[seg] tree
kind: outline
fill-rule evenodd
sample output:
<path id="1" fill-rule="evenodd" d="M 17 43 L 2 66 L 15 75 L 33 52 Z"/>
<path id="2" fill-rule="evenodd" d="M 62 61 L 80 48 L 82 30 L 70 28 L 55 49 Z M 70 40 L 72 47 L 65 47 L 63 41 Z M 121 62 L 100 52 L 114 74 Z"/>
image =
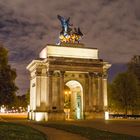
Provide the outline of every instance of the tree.
<path id="1" fill-rule="evenodd" d="M 29 89 L 28 89 L 26 94 L 20 95 L 21 96 L 16 96 L 15 101 L 13 105 L 14 107 L 19 108 L 17 107 L 22 107 L 26 109 L 29 104 L 30 100 L 29 102 L 30 98 L 30 94 Z"/>
<path id="2" fill-rule="evenodd" d="M 128 64 L 128 71 L 134 74 L 135 74 L 139 81 L 140 83 L 140 56 L 136 55 L 135 55 Z"/>
<path id="3" fill-rule="evenodd" d="M 134 107 L 137 107 L 139 91 L 138 81 L 136 77 L 133 73 L 125 72 L 123 73 L 118 74 L 111 85 L 111 91 L 113 102 L 114 103 L 116 107 L 123 109 L 125 113 L 126 116 L 128 112 L 128 110 L 132 110 L 136 108 Z"/>
<path id="4" fill-rule="evenodd" d="M 11 105 L 14 101 L 16 95 L 15 93 L 17 90 L 18 89 L 16 85 L 15 84 L 15 80 L 17 76 L 16 74 L 16 70 L 11 68 L 11 67 L 8 63 L 8 50 L 6 49 L 1 45 L 0 46 L 0 105 Z"/>
<path id="5" fill-rule="evenodd" d="M 134 55 L 130 62 L 128 64 L 128 72 L 130 72 L 134 74 L 137 78 L 139 83 L 138 84 L 139 88 L 140 86 L 140 55 Z M 140 91 L 137 98 L 138 102 L 135 110 L 136 112 L 140 110 Z"/>
<path id="6" fill-rule="evenodd" d="M 28 89 L 26 94 L 25 95 L 26 105 L 28 106 L 30 103 L 30 89 Z"/>
<path id="7" fill-rule="evenodd" d="M 114 95 L 112 89 L 112 84 L 108 83 L 107 91 L 108 89 L 107 94 L 108 92 L 108 107 L 110 112 L 112 112 L 117 111 L 117 110 L 119 107 L 115 101 L 114 100 Z"/>

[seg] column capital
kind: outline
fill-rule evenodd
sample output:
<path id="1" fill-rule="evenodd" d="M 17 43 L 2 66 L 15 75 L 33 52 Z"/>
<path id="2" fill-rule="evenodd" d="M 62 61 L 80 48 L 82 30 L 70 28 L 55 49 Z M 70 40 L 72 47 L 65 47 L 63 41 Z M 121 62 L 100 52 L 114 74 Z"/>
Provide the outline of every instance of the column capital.
<path id="1" fill-rule="evenodd" d="M 102 75 L 103 79 L 107 79 L 108 75 L 107 74 L 103 74 L 103 77 Z"/>
<path id="2" fill-rule="evenodd" d="M 89 72 L 89 76 L 92 77 L 94 77 L 95 74 L 93 72 Z"/>
<path id="3" fill-rule="evenodd" d="M 103 74 L 98 72 L 93 72 L 92 76 L 93 74 L 93 77 L 98 78 L 98 77 L 102 77 Z"/>
<path id="4" fill-rule="evenodd" d="M 104 78 L 102 79 L 107 79 L 108 75 L 107 76 L 107 72 L 104 72 L 102 76 Z"/>
<path id="5" fill-rule="evenodd" d="M 103 75 L 103 73 L 98 73 L 98 77 L 102 77 Z"/>
<path id="6" fill-rule="evenodd" d="M 64 77 L 65 71 L 60 71 L 60 77 Z"/>
<path id="7" fill-rule="evenodd" d="M 47 77 L 52 76 L 53 75 L 53 71 L 47 71 L 46 74 L 47 72 Z"/>
<path id="8" fill-rule="evenodd" d="M 36 71 L 35 74 L 37 76 L 41 76 L 42 72 L 40 71 Z"/>

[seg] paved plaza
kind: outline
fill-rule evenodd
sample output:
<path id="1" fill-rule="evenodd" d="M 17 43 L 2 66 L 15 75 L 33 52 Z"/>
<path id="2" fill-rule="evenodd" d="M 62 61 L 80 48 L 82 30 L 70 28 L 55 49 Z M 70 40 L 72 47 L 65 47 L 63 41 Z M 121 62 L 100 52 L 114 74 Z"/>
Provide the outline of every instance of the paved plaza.
<path id="1" fill-rule="evenodd" d="M 101 130 L 113 132 L 117 133 L 126 134 L 134 136 L 136 136 L 140 137 L 140 120 L 136 120 L 120 119 L 109 120 L 95 119 L 97 120 L 93 120 L 75 121 L 71 121 L 59 122 L 57 123 L 68 124 L 72 124 L 80 126 L 90 127 L 95 128 Z M 36 125 L 29 121 L 24 121 L 26 122 L 21 122 L 26 125 L 30 125 L 32 127 L 41 131 L 47 135 L 49 139 L 50 140 L 56 140 L 58 137 L 62 139 L 60 140 L 74 140 L 72 139 L 81 140 L 88 140 L 85 138 L 80 136 L 80 135 L 69 133 L 71 132 L 65 132 L 65 131 L 52 128 L 48 127 L 43 127 L 39 125 Z"/>
<path id="2" fill-rule="evenodd" d="M 71 121 L 67 123 L 70 123 L 82 126 L 91 127 L 106 131 L 108 131 L 118 133 L 126 134 L 135 136 L 139 136 L 140 138 L 140 120 L 124 119 L 117 119 L 109 120 L 95 119 L 97 120 L 87 121 L 89 120 L 79 121 Z"/>
<path id="3" fill-rule="evenodd" d="M 60 122 L 57 123 L 68 124 L 72 124 L 80 126 L 90 127 L 102 130 L 107 131 L 118 133 L 131 135 L 140 137 L 140 120 L 138 119 L 115 119 L 111 120 L 95 119 L 96 120 L 92 120 L 74 121 L 73 120 Z M 35 123 L 34 121 L 30 121 L 25 119 L 20 119 L 25 117 L 22 116 L 18 121 L 19 115 L 16 119 L 12 119 L 10 116 L 12 115 L 10 115 L 9 118 L 4 116 L 0 116 L 1 120 L 0 121 L 12 122 L 17 123 L 21 123 L 21 124 L 30 126 L 38 130 L 43 132 L 44 133 L 48 136 L 49 140 L 54 140 L 58 138 L 58 137 L 62 139 L 60 140 L 71 140 L 75 139 L 80 140 L 87 140 L 87 139 L 76 134 L 71 134 L 73 133 L 66 132 L 62 130 L 54 129 L 55 128 L 44 127 L 39 125 L 33 124 Z M 46 121 L 45 123 L 47 123 Z"/>
<path id="4" fill-rule="evenodd" d="M 140 137 L 140 120 L 135 120 L 123 119 L 105 120 L 99 119 L 95 119 L 97 120 L 93 120 L 75 121 L 71 121 L 59 122 L 57 123 L 68 124 L 72 124 L 80 126 L 90 127 L 95 128 L 101 130 L 112 132 L 123 134 L 127 134 L 129 135 L 136 136 Z M 18 122 L 27 125 L 29 125 L 34 128 L 39 130 L 46 134 L 48 137 L 49 135 L 50 140 L 54 140 L 59 137 L 60 138 L 61 136 L 61 140 L 71 140 L 76 139 L 81 140 L 85 140 L 87 139 L 76 134 L 74 134 L 60 130 L 48 127 L 45 127 L 38 125 L 33 124 L 31 121 L 20 121 Z"/>

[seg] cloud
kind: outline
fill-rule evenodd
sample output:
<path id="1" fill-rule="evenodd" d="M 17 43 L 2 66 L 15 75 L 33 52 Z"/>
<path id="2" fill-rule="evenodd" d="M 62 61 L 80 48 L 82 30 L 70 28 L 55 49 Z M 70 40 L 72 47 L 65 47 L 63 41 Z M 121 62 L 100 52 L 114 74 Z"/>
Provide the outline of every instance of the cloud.
<path id="1" fill-rule="evenodd" d="M 80 26 L 81 29 L 84 35 L 82 42 L 86 44 L 87 47 L 91 47 L 98 48 L 100 57 L 112 63 L 119 64 L 124 64 L 128 62 L 134 54 L 139 54 L 140 50 L 139 43 L 140 45 L 140 8 L 139 10 L 140 0 L 126 0 L 128 1 L 120 0 L 82 0 L 69 0 L 65 1 L 61 0 L 23 0 L 0 0 L 0 40 L 9 50 L 9 58 L 10 62 L 13 66 L 17 68 L 18 77 L 17 82 L 20 87 L 22 94 L 28 86 L 27 85 L 23 87 L 27 81 L 28 76 L 27 72 L 25 68 L 31 60 L 37 58 L 42 48 L 48 43 L 56 43 L 58 38 L 59 33 L 61 29 L 59 21 L 57 19 L 57 13 L 65 17 L 71 17 L 71 23 L 76 27 Z"/>

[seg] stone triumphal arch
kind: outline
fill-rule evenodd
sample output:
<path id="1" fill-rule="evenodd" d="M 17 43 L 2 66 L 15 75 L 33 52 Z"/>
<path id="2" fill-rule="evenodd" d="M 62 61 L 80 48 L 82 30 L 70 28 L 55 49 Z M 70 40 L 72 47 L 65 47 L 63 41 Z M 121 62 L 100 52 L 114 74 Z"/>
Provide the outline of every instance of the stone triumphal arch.
<path id="1" fill-rule="evenodd" d="M 104 114 L 107 110 L 107 70 L 111 65 L 98 57 L 98 49 L 94 48 L 90 48 L 79 42 L 83 35 L 80 28 L 72 28 L 72 24 L 70 24 L 70 18 L 65 19 L 65 18 L 59 15 L 57 16 L 60 21 L 62 29 L 59 36 L 59 41 L 57 45 L 49 44 L 41 51 L 38 59 L 32 61 L 27 67 L 30 73 L 30 102 L 29 119 L 38 121 L 45 120 L 54 120 L 77 119 L 84 119 L 103 118 Z"/>
<path id="2" fill-rule="evenodd" d="M 85 47 L 83 44 L 65 43 L 61 43 L 61 45 L 47 45 L 41 52 L 38 59 L 31 62 L 27 67 L 30 72 L 30 104 L 29 119 L 38 121 L 43 120 L 53 120 L 76 119 L 84 119 L 103 118 L 106 110 L 107 112 L 107 71 L 110 66 L 109 62 L 104 62 L 103 60 L 98 58 L 98 49 Z"/>

